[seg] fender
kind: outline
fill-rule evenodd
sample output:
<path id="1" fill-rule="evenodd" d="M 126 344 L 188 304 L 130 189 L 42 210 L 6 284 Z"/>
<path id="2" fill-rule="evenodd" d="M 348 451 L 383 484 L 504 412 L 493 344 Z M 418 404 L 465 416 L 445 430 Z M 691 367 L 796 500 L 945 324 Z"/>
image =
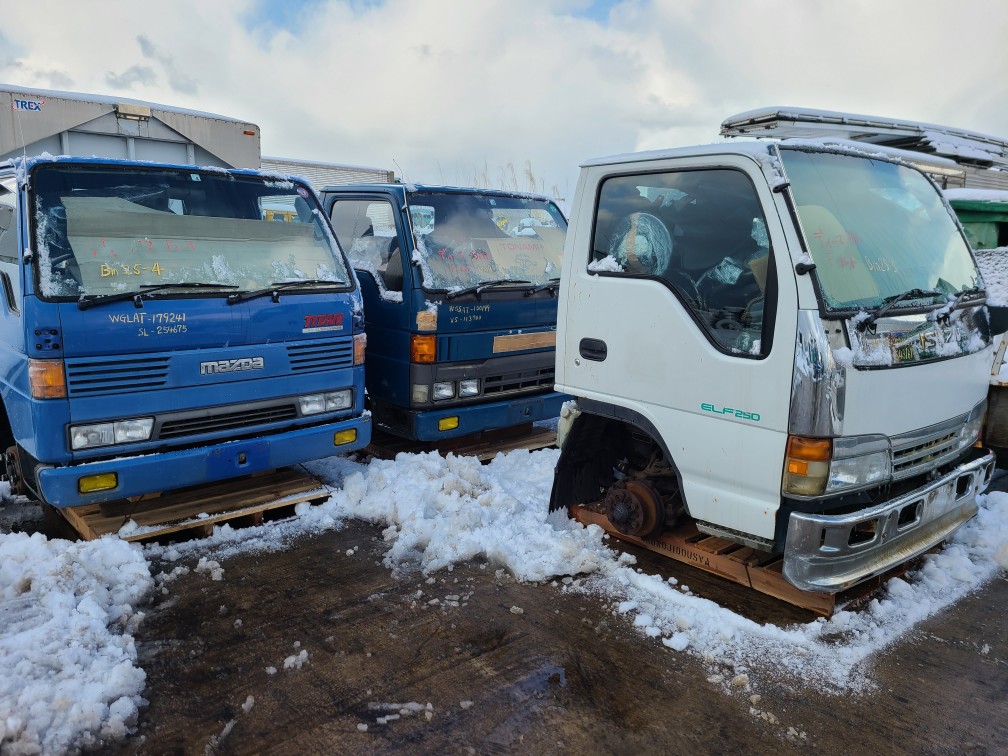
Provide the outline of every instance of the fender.
<path id="1" fill-rule="evenodd" d="M 667 445 L 655 426 L 648 418 L 633 410 L 613 404 L 590 399 L 580 398 L 577 403 L 581 413 L 574 421 L 561 450 L 561 454 L 556 466 L 553 486 L 551 492 L 549 510 L 553 511 L 596 499 L 600 489 L 608 486 L 612 481 L 608 472 L 623 455 L 629 444 L 629 429 L 634 428 L 646 434 L 661 450 L 666 460 L 674 472 L 681 496 L 683 491 L 682 476 Z M 606 470 L 605 475 L 597 471 Z M 683 495 L 684 505 L 688 506 Z"/>

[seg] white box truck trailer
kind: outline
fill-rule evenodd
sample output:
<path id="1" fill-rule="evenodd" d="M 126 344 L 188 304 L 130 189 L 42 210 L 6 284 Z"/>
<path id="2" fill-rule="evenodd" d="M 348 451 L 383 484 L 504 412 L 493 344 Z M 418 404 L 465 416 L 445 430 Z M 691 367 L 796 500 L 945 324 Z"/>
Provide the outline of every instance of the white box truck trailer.
<path id="1" fill-rule="evenodd" d="M 0 107 L 0 160 L 44 154 L 98 157 L 191 165 L 258 169 L 260 165 L 260 131 L 258 125 L 237 119 L 146 102 L 88 94 L 31 89 L 0 83 L 0 102 L 7 101 L 10 107 Z"/>

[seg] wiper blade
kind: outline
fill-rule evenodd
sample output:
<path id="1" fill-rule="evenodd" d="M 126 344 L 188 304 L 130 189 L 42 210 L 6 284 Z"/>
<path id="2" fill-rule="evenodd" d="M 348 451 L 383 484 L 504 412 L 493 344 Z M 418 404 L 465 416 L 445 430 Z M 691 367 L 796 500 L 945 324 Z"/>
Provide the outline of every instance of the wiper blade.
<path id="1" fill-rule="evenodd" d="M 983 288 L 978 286 L 964 286 L 962 289 L 952 295 L 944 309 L 945 313 L 944 317 L 948 317 L 948 313 L 950 313 L 956 309 L 962 301 L 968 297 L 978 295 L 985 295 L 987 291 Z"/>
<path id="2" fill-rule="evenodd" d="M 550 290 L 551 294 L 555 292 L 559 287 L 560 277 L 555 277 L 548 280 L 547 282 L 531 287 L 525 291 L 525 296 L 528 297 L 542 290 Z"/>
<path id="3" fill-rule="evenodd" d="M 965 286 L 955 294 L 953 301 L 954 303 L 953 307 L 958 305 L 959 302 L 972 295 L 986 294 L 986 290 L 984 287 L 976 286 Z"/>
<path id="4" fill-rule="evenodd" d="M 481 294 L 484 290 L 504 285 L 527 284 L 532 282 L 527 280 L 517 279 L 498 279 L 500 280 L 491 281 L 457 290 L 450 290 L 446 292 L 446 299 L 450 299 L 470 293 Z"/>
<path id="5" fill-rule="evenodd" d="M 203 282 L 177 282 L 173 283 L 149 284 L 140 286 L 138 290 L 105 295 L 86 295 L 77 302 L 78 309 L 83 310 L 92 308 L 101 305 L 130 300 L 134 300 L 134 305 L 138 308 L 142 307 L 142 300 L 154 292 L 169 289 L 229 289 L 238 288 L 237 286 L 217 283 Z"/>
<path id="6" fill-rule="evenodd" d="M 927 290 L 919 288 L 914 288 L 901 293 L 884 297 L 881 301 L 881 306 L 876 312 L 872 313 L 866 318 L 858 323 L 858 329 L 863 331 L 871 327 L 875 322 L 893 309 L 900 303 L 909 299 L 929 297 L 947 297 L 947 293 L 936 290 Z"/>
<path id="7" fill-rule="evenodd" d="M 315 286 L 320 285 L 335 286 L 346 285 L 342 282 L 337 280 L 319 279 L 303 279 L 294 281 L 276 282 L 267 287 L 229 295 L 226 302 L 230 305 L 269 295 L 274 302 L 279 302 L 279 291 L 293 289 L 303 286 Z"/>

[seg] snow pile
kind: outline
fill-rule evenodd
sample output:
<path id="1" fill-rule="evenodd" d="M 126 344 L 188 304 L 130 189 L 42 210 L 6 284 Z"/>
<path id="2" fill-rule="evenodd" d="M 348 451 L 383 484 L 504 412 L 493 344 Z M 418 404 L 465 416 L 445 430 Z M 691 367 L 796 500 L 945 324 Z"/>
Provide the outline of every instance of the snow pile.
<path id="1" fill-rule="evenodd" d="M 1008 306 L 1008 247 L 1002 247 L 990 250 L 977 250 L 975 254 L 987 293 L 987 304 L 994 306 Z"/>
<path id="2" fill-rule="evenodd" d="M 0 669 L 0 752 L 58 752 L 100 745 L 103 740 L 122 738 L 136 719 L 146 676 L 138 666 L 132 631 L 143 615 L 132 608 L 154 584 L 140 548 L 114 538 L 78 543 L 16 533 L 0 536 Z"/>
<path id="3" fill-rule="evenodd" d="M 473 457 L 441 457 L 435 453 L 401 454 L 393 461 L 374 460 L 363 472 L 350 475 L 325 507 L 336 518 L 354 517 L 386 525 L 383 536 L 389 547 L 385 560 L 386 565 L 419 562 L 424 572 L 438 571 L 454 563 L 482 556 L 507 569 L 521 581 L 540 581 L 556 575 L 593 572 L 615 558 L 602 542 L 602 531 L 596 526 L 588 530 L 568 519 L 564 512 L 548 513 L 547 506 L 557 452 L 553 450 L 531 454 L 522 450 L 499 455 L 486 467 Z"/>
<path id="4" fill-rule="evenodd" d="M 546 450 L 530 454 L 522 450 L 499 456 L 485 467 L 474 459 L 402 454 L 394 461 L 377 461 L 345 478 L 344 485 L 327 504 L 310 512 L 337 520 L 354 517 L 385 525 L 386 565 L 418 564 L 424 572 L 433 572 L 476 557 L 486 557 L 524 581 L 543 581 L 552 576 L 589 575 L 576 580 L 565 578 L 563 590 L 587 592 L 613 602 L 615 611 L 646 636 L 654 638 L 673 650 L 691 652 L 716 669 L 783 677 L 827 691 L 859 690 L 870 684 L 866 659 L 905 635 L 914 625 L 956 601 L 991 578 L 1008 559 L 1008 494 L 993 493 L 981 498 L 981 515 L 961 530 L 941 553 L 927 557 L 921 569 L 904 579 L 892 579 L 878 597 L 856 612 L 839 611 L 833 618 L 787 628 L 755 623 L 662 578 L 635 571 L 633 558 L 606 548 L 600 528 L 584 527 L 566 519 L 565 513 L 547 513 L 548 497 L 558 451 Z M 315 471 L 325 476 L 328 460 Z"/>
<path id="5" fill-rule="evenodd" d="M 1008 191 L 1001 189 L 985 189 L 972 187 L 968 188 L 957 187 L 953 188 L 943 189 L 942 192 L 949 201 L 966 201 L 1000 203 L 1008 204 Z"/>
<path id="6" fill-rule="evenodd" d="M 870 656 L 900 639 L 916 624 L 958 600 L 996 575 L 1008 563 L 1008 493 L 992 493 L 983 498 L 979 516 L 960 530 L 942 552 L 926 557 L 920 569 L 905 578 L 891 579 L 881 594 L 856 611 L 838 611 L 831 619 L 785 628 L 754 623 L 712 602 L 690 594 L 687 588 L 623 567 L 607 575 L 583 581 L 582 590 L 616 598 L 616 613 L 634 615 L 633 625 L 647 636 L 662 638 L 665 645 L 676 650 L 689 648 L 711 665 L 737 671 L 758 672 L 767 677 L 789 677 L 821 690 L 838 693 L 870 687 L 867 665 Z"/>
<path id="7" fill-rule="evenodd" d="M 592 273 L 605 272 L 615 272 L 613 273 L 623 272 L 624 269 L 621 263 L 614 256 L 608 255 L 600 259 L 591 261 L 588 266 L 588 271 Z"/>

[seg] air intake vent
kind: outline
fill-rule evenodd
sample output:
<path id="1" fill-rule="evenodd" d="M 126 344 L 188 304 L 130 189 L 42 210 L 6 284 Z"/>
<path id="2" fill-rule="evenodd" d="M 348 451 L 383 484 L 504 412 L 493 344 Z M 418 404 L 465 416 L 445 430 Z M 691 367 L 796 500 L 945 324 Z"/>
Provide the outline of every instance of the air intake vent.
<path id="1" fill-rule="evenodd" d="M 161 424 L 157 437 L 162 440 L 237 429 L 246 429 L 251 427 L 289 420 L 298 417 L 296 405 L 292 405 L 254 408 L 237 411 L 226 411 L 214 412 L 207 416 L 203 416 L 167 421 Z"/>
<path id="2" fill-rule="evenodd" d="M 353 345 L 352 336 L 336 339 L 328 339 L 288 346 L 287 350 L 292 372 L 316 372 L 349 367 L 353 367 Z"/>
<path id="3" fill-rule="evenodd" d="M 159 387 L 166 385 L 169 367 L 168 357 L 118 359 L 105 357 L 98 360 L 66 360 L 66 367 L 69 395 L 74 396 L 92 395 Z"/>
<path id="4" fill-rule="evenodd" d="M 895 479 L 900 479 L 929 469 L 952 460 L 961 452 L 959 444 L 959 434 L 966 420 L 966 415 L 950 421 L 913 433 L 892 438 L 893 456 L 893 475 Z"/>
<path id="5" fill-rule="evenodd" d="M 894 450 L 893 464 L 895 477 L 902 477 L 911 473 L 921 466 L 930 466 L 943 461 L 945 457 L 952 455 L 959 451 L 959 434 L 957 432 L 932 439 L 908 448 Z"/>
<path id="6" fill-rule="evenodd" d="M 547 367 L 485 377 L 483 391 L 484 395 L 491 395 L 549 389 L 553 388 L 555 372 L 554 367 Z"/>

